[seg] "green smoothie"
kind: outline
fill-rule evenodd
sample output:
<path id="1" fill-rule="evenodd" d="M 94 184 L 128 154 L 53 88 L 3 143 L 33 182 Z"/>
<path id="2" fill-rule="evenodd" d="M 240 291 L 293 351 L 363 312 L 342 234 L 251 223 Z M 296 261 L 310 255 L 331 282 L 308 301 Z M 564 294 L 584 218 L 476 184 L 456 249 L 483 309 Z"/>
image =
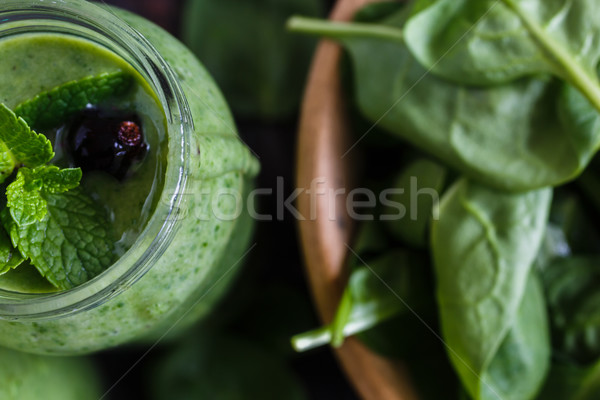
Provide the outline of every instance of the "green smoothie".
<path id="1" fill-rule="evenodd" d="M 162 189 L 167 149 L 165 129 L 165 115 L 153 92 L 133 68 L 112 53 L 87 41 L 65 35 L 23 34 L 0 41 L 0 102 L 13 108 L 22 102 L 68 82 L 106 73 L 122 72 L 134 77 L 132 86 L 125 95 L 114 96 L 92 106 L 101 109 L 116 109 L 134 113 L 139 117 L 148 149 L 144 157 L 132 166 L 126 179 L 119 180 L 110 174 L 102 171 L 85 171 L 81 183 L 83 190 L 94 199 L 108 217 L 114 242 L 114 257 L 118 258 L 130 248 L 146 225 L 153 211 Z M 47 292 L 56 290 L 29 265 L 23 265 L 0 276 L 0 288 L 22 292 Z M 61 167 L 78 167 L 69 157 L 67 124 L 56 128 L 37 131 L 46 135 L 51 141 L 56 154 L 52 163 Z"/>
<path id="2" fill-rule="evenodd" d="M 193 121 L 193 131 L 184 144 L 185 179 L 176 186 L 182 200 L 177 204 L 172 238 L 164 252 L 145 257 L 156 233 L 149 228 L 167 217 L 157 210 L 172 202 L 173 195 L 169 180 L 180 169 L 182 139 L 176 131 L 166 131 L 170 119 L 158 99 L 165 98 L 151 88 L 131 66 L 102 46 L 86 39 L 55 33 L 33 33 L 14 35 L 0 39 L 0 102 L 12 108 L 20 102 L 63 83 L 108 72 L 124 71 L 135 77 L 133 87 L 127 96 L 94 106 L 122 108 L 135 111 L 141 120 L 149 151 L 138 165 L 133 166 L 125 179 L 116 179 L 103 173 L 83 173 L 82 188 L 107 212 L 115 238 L 115 255 L 119 260 L 102 274 L 75 289 L 50 295 L 39 293 L 55 290 L 40 278 L 32 266 L 22 265 L 0 277 L 0 297 L 10 297 L 10 292 L 31 293 L 26 297 L 10 298 L 11 302 L 30 302 L 27 317 L 0 316 L 0 344 L 24 351 L 43 354 L 82 354 L 140 339 L 154 340 L 178 330 L 208 313 L 235 275 L 249 242 L 252 224 L 246 212 L 237 212 L 239 205 L 228 196 L 213 196 L 224 190 L 244 198 L 258 169 L 258 163 L 238 137 L 231 115 L 218 89 L 198 60 L 179 42 L 160 28 L 137 16 L 116 9 L 118 16 L 136 28 L 156 49 L 173 70 L 185 96 Z M 87 296 L 94 299 L 96 287 L 114 288 L 114 294 L 65 311 L 35 315 L 36 303 L 45 309 L 59 306 L 70 296 Z M 68 158 L 61 149 L 63 133 L 60 128 L 44 132 L 54 143 L 56 165 L 68 164 Z M 140 259 L 152 266 L 142 275 L 120 285 L 121 273 Z"/>

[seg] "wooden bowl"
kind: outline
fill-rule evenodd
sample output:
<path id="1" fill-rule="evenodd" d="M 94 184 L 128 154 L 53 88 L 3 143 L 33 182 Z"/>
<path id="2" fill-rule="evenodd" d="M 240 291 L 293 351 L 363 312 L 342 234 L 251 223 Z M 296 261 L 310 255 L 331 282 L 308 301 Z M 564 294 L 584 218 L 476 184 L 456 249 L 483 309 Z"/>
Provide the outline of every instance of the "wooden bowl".
<path id="1" fill-rule="evenodd" d="M 351 154 L 345 157 L 341 157 L 351 145 L 351 136 L 347 125 L 338 71 L 341 49 L 336 43 L 325 40 L 320 42 L 316 51 L 309 76 L 302 106 L 297 147 L 297 187 L 307 189 L 298 198 L 298 210 L 305 219 L 299 221 L 300 238 L 308 277 L 315 305 L 324 324 L 332 320 L 347 281 L 346 259 L 353 229 L 353 222 L 346 213 L 345 196 L 335 194 L 337 189 L 344 189 L 347 194 L 352 187 L 350 167 L 352 160 Z M 355 339 L 350 338 L 336 351 L 336 355 L 348 378 L 362 397 L 367 400 L 417 400 L 416 395 L 407 378 L 406 371 L 401 364 L 375 354 Z M 338 0 L 330 19 L 344 21 L 350 20 L 355 11 L 362 6 L 375 0 Z"/>

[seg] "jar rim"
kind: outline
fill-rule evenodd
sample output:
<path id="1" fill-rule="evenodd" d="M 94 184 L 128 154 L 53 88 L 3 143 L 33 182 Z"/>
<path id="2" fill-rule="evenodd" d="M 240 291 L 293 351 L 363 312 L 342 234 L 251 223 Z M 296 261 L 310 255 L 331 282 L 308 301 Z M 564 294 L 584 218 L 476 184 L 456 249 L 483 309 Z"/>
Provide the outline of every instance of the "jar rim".
<path id="1" fill-rule="evenodd" d="M 66 316 L 97 307 L 130 287 L 146 273 L 169 246 L 180 224 L 178 216 L 186 186 L 189 170 L 189 138 L 194 129 L 190 110 L 184 92 L 173 70 L 149 41 L 107 7 L 93 4 L 84 0 L 54 0 L 50 2 L 42 0 L 3 0 L 0 4 L 0 38 L 5 27 L 18 20 L 20 31 L 14 33 L 23 33 L 25 29 L 35 27 L 35 32 L 60 33 L 66 29 L 80 38 L 99 43 L 131 65 L 154 91 L 166 116 L 168 153 L 163 189 L 159 201 L 146 226 L 130 249 L 105 271 L 87 282 L 68 290 L 49 293 L 22 293 L 0 290 L 0 319 L 17 320 L 39 320 Z"/>

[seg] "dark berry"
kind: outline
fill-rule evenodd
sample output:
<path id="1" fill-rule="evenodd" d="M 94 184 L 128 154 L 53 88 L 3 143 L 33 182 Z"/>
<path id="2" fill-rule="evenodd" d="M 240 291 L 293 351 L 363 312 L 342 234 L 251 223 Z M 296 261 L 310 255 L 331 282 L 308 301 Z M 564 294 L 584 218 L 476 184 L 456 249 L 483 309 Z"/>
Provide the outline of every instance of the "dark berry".
<path id="1" fill-rule="evenodd" d="M 123 121 L 120 125 L 118 133 L 118 138 L 119 142 L 126 146 L 133 147 L 137 147 L 143 140 L 143 139 L 139 125 L 134 122 L 130 121 Z"/>
<path id="2" fill-rule="evenodd" d="M 117 111 L 108 111 L 95 108 L 87 108 L 76 117 L 70 125 L 69 133 L 67 137 L 67 148 L 72 158 L 74 165 L 81 168 L 83 172 L 99 170 L 109 173 L 120 180 L 124 179 L 133 164 L 142 160 L 147 150 L 138 116 Z"/>

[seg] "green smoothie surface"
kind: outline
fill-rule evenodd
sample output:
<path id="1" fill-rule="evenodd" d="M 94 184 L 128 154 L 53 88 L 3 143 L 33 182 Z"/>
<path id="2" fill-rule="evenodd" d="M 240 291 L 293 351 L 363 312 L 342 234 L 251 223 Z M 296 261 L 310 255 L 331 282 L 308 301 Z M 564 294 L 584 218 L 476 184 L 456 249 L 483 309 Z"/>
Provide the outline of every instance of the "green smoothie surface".
<path id="1" fill-rule="evenodd" d="M 92 104 L 87 106 L 102 109 L 119 110 L 137 114 L 148 150 L 140 161 L 133 164 L 124 179 L 118 179 L 103 171 L 84 171 L 80 186 L 105 212 L 109 220 L 111 234 L 114 239 L 114 260 L 126 252 L 142 232 L 154 210 L 163 186 L 167 146 L 166 141 L 166 117 L 155 95 L 139 74 L 126 62 L 108 50 L 95 43 L 63 34 L 48 34 L 24 33 L 0 39 L 0 102 L 11 109 L 39 94 L 70 82 L 97 75 L 122 71 L 133 77 L 133 83 L 125 94 L 108 98 L 100 104 Z M 18 267 L 0 276 L 0 289 L 26 293 L 57 291 L 33 266 L 26 262 Z M 62 168 L 75 167 L 64 144 L 68 133 L 69 120 L 64 125 L 56 128 L 41 130 L 31 125 L 36 132 L 44 134 L 52 143 L 56 155 L 50 163 Z M 1 184 L 2 193 L 6 190 L 6 184 Z"/>

